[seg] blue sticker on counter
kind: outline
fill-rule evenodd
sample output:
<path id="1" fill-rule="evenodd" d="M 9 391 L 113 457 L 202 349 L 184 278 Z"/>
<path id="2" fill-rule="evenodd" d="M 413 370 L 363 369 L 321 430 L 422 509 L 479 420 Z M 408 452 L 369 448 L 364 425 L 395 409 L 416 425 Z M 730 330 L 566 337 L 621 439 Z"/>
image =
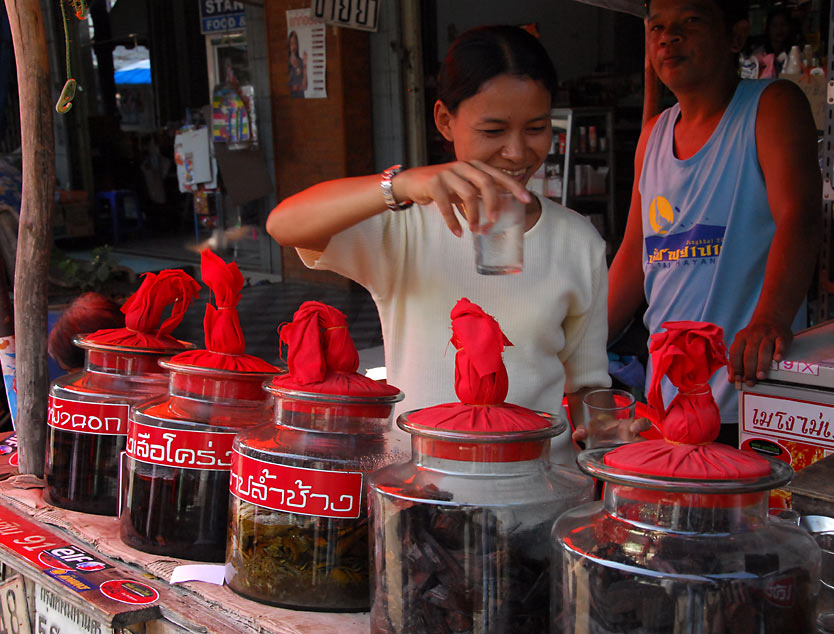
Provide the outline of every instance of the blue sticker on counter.
<path id="1" fill-rule="evenodd" d="M 57 568 L 54 568 L 43 571 L 48 575 L 59 581 L 66 586 L 78 592 L 86 592 L 97 588 L 91 585 L 80 575 L 74 571 Z"/>

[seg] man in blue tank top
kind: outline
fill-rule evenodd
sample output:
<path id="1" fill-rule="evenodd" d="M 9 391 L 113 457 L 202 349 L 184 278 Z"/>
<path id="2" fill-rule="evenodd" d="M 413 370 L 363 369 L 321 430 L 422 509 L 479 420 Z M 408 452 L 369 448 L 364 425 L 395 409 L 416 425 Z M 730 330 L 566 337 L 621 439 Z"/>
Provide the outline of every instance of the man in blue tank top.
<path id="1" fill-rule="evenodd" d="M 792 340 L 794 330 L 804 327 L 804 302 L 815 267 L 821 232 L 821 180 L 816 153 L 816 132 L 808 102 L 796 85 L 786 81 L 739 80 L 736 61 L 748 34 L 747 2 L 737 0 L 649 0 L 646 22 L 646 55 L 655 74 L 679 102 L 645 124 L 637 147 L 632 198 L 624 239 L 611 266 L 609 277 L 609 338 L 619 334 L 646 298 L 649 306 L 643 319 L 651 335 L 667 320 L 709 321 L 723 326 L 730 353 L 729 382 L 722 372 L 713 377 L 712 386 L 722 417 L 727 434 L 720 439 L 737 445 L 737 388 L 763 378 L 773 359 L 781 360 Z M 675 391 L 667 384 L 663 397 L 668 406 Z"/>

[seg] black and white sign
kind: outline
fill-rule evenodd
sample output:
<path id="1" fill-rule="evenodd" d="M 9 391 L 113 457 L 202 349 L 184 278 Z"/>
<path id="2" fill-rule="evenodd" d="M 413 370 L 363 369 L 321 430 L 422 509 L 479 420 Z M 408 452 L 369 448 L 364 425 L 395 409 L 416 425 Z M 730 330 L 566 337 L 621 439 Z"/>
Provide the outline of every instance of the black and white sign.
<path id="1" fill-rule="evenodd" d="M 380 0 L 313 0 L 313 15 L 329 24 L 363 30 L 376 31 L 378 24 L 378 13 Z"/>
<path id="2" fill-rule="evenodd" d="M 42 586 L 36 586 L 35 607 L 37 626 L 37 634 L 114 634 L 113 628 L 101 622 L 93 616 L 61 598 L 58 594 Z"/>
<path id="3" fill-rule="evenodd" d="M 32 634 L 25 590 L 21 575 L 16 575 L 4 581 L 0 587 L 0 632 L 7 634 Z"/>

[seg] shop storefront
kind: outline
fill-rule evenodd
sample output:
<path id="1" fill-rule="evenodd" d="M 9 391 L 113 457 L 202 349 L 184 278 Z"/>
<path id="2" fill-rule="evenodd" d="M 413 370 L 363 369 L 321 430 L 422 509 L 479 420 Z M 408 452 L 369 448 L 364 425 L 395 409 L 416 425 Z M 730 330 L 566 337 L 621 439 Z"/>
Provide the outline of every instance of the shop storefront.
<path id="1" fill-rule="evenodd" d="M 73 632 L 154 633 L 489 632 L 699 631 L 691 624 L 708 623 L 714 632 L 736 632 L 734 618 L 769 633 L 814 631 L 822 564 L 815 541 L 794 522 L 768 517 L 768 507 L 785 498 L 794 454 L 812 464 L 834 452 L 828 330 L 813 332 L 754 389 L 742 393 L 740 418 L 749 459 L 738 472 L 724 466 L 740 456 L 704 450 L 714 437 L 646 439 L 677 456 L 651 455 L 666 466 L 687 450 L 686 473 L 641 471 L 644 462 L 610 462 L 601 449 L 583 453 L 580 472 L 549 464 L 550 440 L 571 431 L 566 423 L 539 412 L 507 406 L 501 382 L 503 334 L 475 308 L 467 307 L 495 338 L 466 338 L 471 332 L 453 320 L 450 354 L 457 354 L 455 393 L 477 396 L 420 410 L 400 420 L 409 440 L 397 439 L 392 407 L 401 397 L 397 388 L 355 377 L 355 349 L 340 336 L 348 327 L 327 305 L 303 306 L 297 321 L 282 326 L 281 340 L 288 348 L 288 371 L 244 355 L 242 346 L 207 332 L 207 350 L 82 340 L 95 381 L 78 378 L 50 386 L 46 482 L 18 472 L 19 435 L 0 434 L 0 630 L 60 634 Z M 449 148 L 425 131 L 431 82 L 414 78 L 396 62 L 420 48 L 420 62 L 430 66 L 450 36 L 469 27 L 471 4 L 416 6 L 363 3 L 380 14 L 335 21 L 336 3 L 200 1 L 199 7 L 150 5 L 145 15 L 148 58 L 114 70 L 113 112 L 87 117 L 93 147 L 129 154 L 133 183 L 118 168 L 104 169 L 113 155 L 82 152 L 71 119 L 57 125 L 67 151 L 58 157 L 70 191 L 92 185 L 99 228 L 127 244 L 171 223 L 184 247 L 207 244 L 248 268 L 286 279 L 315 279 L 289 249 L 281 250 L 262 229 L 275 202 L 322 180 L 373 172 L 406 156 L 415 161 L 438 158 Z M 620 160 L 638 107 L 607 102 L 616 70 L 614 46 L 600 45 L 565 75 L 565 91 L 551 118 L 561 126 L 540 179 L 541 193 L 578 206 L 615 248 L 624 225 L 617 196 Z M 825 186 L 823 251 L 812 306 L 814 324 L 831 319 L 832 135 L 827 104 L 819 121 Z M 223 283 L 214 287 L 206 328 L 235 314 L 243 278 L 217 262 Z M 613 39 L 619 21 L 637 18 L 574 6 L 595 16 L 592 39 Z M 487 374 L 467 355 L 479 346 L 499 351 Z M 603 500 L 594 504 L 592 478 L 607 482 Z M 832 59 L 830 32 L 816 41 Z M 479 20 L 505 21 L 506 6 Z M 680 389 L 692 397 L 710 377 Z M 168 157 L 173 165 L 165 178 L 154 172 Z M 563 59 L 574 46 L 567 40 L 555 48 Z M 81 100 L 77 112 L 90 116 L 96 107 Z M 817 19 L 831 7 L 809 2 Z M 381 89 L 383 68 L 397 88 Z M 90 158 L 90 166 L 71 173 L 78 158 Z M 811 426 L 791 435 L 800 416 Z M 394 34 L 415 49 L 396 48 Z M 350 385 L 329 383 L 335 373 Z M 174 18 L 191 20 L 185 31 Z M 293 590 L 275 589 L 275 578 Z M 698 473 L 705 463 L 717 472 Z"/>

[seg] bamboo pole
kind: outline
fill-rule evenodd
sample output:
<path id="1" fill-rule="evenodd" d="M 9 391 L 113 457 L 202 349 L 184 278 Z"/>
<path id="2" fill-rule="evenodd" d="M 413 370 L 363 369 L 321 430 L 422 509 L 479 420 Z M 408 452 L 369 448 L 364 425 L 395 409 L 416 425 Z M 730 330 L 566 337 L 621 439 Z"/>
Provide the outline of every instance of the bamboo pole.
<path id="1" fill-rule="evenodd" d="M 47 362 L 48 267 L 52 240 L 52 213 L 55 183 L 53 119 L 53 98 L 50 88 L 50 72 L 44 23 L 40 0 L 5 0 L 14 45 L 19 91 L 21 141 L 23 164 L 23 181 L 14 284 L 14 299 L 18 408 L 16 426 L 19 442 L 19 472 L 42 476 L 45 452 L 45 433 L 49 381 Z"/>

